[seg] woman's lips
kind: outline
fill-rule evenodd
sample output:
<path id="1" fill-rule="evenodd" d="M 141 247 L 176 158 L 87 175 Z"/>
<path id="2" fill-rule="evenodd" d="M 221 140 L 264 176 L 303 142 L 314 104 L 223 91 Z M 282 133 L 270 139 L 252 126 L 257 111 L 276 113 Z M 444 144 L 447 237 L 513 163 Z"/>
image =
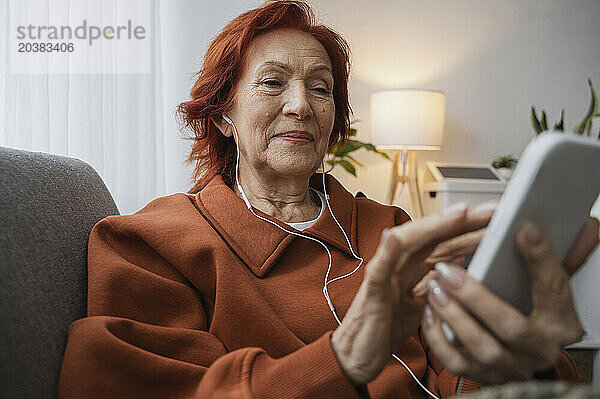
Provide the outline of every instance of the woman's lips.
<path id="1" fill-rule="evenodd" d="M 303 131 L 290 131 L 278 135 L 275 137 L 279 137 L 285 140 L 294 143 L 300 144 L 304 144 L 309 142 L 314 141 L 313 136 L 309 132 Z"/>

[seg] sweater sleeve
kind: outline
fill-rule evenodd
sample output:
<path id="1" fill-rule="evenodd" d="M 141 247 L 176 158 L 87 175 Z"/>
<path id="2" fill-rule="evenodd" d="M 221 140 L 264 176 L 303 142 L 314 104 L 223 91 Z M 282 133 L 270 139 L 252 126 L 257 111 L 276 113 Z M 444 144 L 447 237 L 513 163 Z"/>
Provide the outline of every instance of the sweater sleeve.
<path id="1" fill-rule="evenodd" d="M 360 398 L 359 394 L 340 368 L 330 342 L 330 331 L 313 342 L 281 358 L 273 358 L 260 348 L 244 348 L 229 352 L 219 338 L 208 331 L 207 314 L 199 293 L 179 272 L 137 235 L 120 233 L 107 217 L 99 222 L 91 232 L 88 248 L 88 316 L 71 324 L 59 381 L 58 398 L 81 398 L 98 397 L 121 398 L 141 397 L 148 398 L 341 398 Z"/>

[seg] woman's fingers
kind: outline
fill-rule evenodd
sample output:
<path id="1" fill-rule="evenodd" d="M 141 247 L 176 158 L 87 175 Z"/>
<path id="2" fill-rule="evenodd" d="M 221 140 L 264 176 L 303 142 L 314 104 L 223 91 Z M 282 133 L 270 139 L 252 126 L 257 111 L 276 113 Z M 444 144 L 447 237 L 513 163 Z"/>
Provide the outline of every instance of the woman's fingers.
<path id="1" fill-rule="evenodd" d="M 429 344 L 432 351 L 450 372 L 456 375 L 468 376 L 477 380 L 481 383 L 492 384 L 505 382 L 508 374 L 512 379 L 527 379 L 533 371 L 531 367 L 522 367 L 517 358 L 507 351 L 488 333 L 477 325 L 476 321 L 459 307 L 448 305 L 443 306 L 444 310 L 441 314 L 437 305 L 428 305 L 425 309 L 422 323 L 424 336 Z M 443 331 L 441 324 L 442 320 L 454 325 L 453 330 L 462 342 L 468 342 L 466 347 L 458 348 L 448 342 Z"/>
<path id="2" fill-rule="evenodd" d="M 442 289 L 446 291 L 470 313 L 480 321 L 495 336 L 501 341 L 512 347 L 522 350 L 527 350 L 534 346 L 539 339 L 538 335 L 532 334 L 531 322 L 522 313 L 495 295 L 479 282 L 468 276 L 464 269 L 454 266 L 442 263 L 435 265 L 438 273 L 438 280 Z"/>
<path id="3" fill-rule="evenodd" d="M 489 222 L 493 213 L 493 207 L 488 203 L 484 203 L 479 205 L 470 207 L 465 205 L 455 207 L 451 212 L 440 215 L 435 215 L 409 222 L 391 229 L 390 230 L 395 238 L 403 242 L 405 247 L 408 247 L 416 251 L 433 245 L 436 246 L 445 241 L 452 239 L 465 233 L 484 228 Z"/>
<path id="4" fill-rule="evenodd" d="M 517 245 L 521 253 L 529 267 L 529 271 L 532 279 L 532 290 L 534 306 L 537 309 L 552 309 L 556 306 L 555 299 L 548 301 L 546 296 L 557 294 L 569 292 L 569 285 L 568 277 L 550 243 L 542 230 L 536 225 L 527 221 L 517 233 Z"/>
<path id="5" fill-rule="evenodd" d="M 474 254 L 479 244 L 485 233 L 486 228 L 466 233 L 441 243 L 435 249 L 426 260 L 427 263 L 434 264 L 440 262 L 449 262 L 459 256 L 471 255 Z"/>
<path id="6" fill-rule="evenodd" d="M 421 264 L 434 248 L 442 242 L 467 232 L 481 229 L 488 224 L 493 212 L 488 205 L 472 207 L 459 207 L 448 213 L 440 216 L 436 215 L 409 222 L 386 231 L 385 238 L 385 245 L 380 245 L 375 255 L 379 266 L 374 267 L 374 271 L 386 264 L 394 270 L 389 273 L 403 271 L 403 284 L 410 289 L 423 277 L 431 266 Z M 420 266 L 406 270 L 405 266 L 409 257 L 412 264 Z M 383 277 L 387 273 L 381 273 Z M 426 269 L 422 270 L 424 265 Z"/>
<path id="7" fill-rule="evenodd" d="M 598 219 L 590 217 L 586 221 L 580 230 L 578 235 L 563 262 L 564 267 L 568 275 L 571 276 L 577 272 L 591 253 L 599 243 L 600 223 Z"/>
<path id="8" fill-rule="evenodd" d="M 431 270 L 416 284 L 412 291 L 413 291 L 413 295 L 416 297 L 422 297 L 426 295 L 428 291 L 428 287 L 427 284 L 429 280 L 436 279 L 437 277 L 437 273 L 435 270 Z"/>
<path id="9" fill-rule="evenodd" d="M 399 226 L 383 231 L 380 243 L 366 270 L 369 281 L 376 284 L 382 283 L 387 285 L 393 273 L 406 264 L 407 259 L 424 248 L 431 247 L 432 250 L 438 243 L 462 232 L 471 221 L 467 209 L 463 208 L 442 216 L 432 216 L 405 223 Z M 419 270 L 404 269 L 403 283 L 405 288 L 412 288 L 425 273 L 420 267 L 415 267 Z M 414 263 L 419 266 L 419 262 Z"/>
<path id="10" fill-rule="evenodd" d="M 471 207 L 472 214 L 478 215 L 479 229 L 473 228 L 466 233 L 443 242 L 439 244 L 425 262 L 432 264 L 439 262 L 448 262 L 459 256 L 472 255 L 475 251 L 485 232 L 485 228 L 493 215 L 497 205 L 497 201 L 487 201 Z"/>
<path id="11" fill-rule="evenodd" d="M 435 355 L 444 365 L 450 372 L 456 375 L 466 375 L 468 372 L 470 361 L 465 354 L 461 352 L 454 346 L 449 343 L 446 338 L 441 327 L 441 321 L 437 313 L 433 312 L 428 304 L 424 311 L 422 324 L 423 328 L 422 330 L 425 338 L 430 345 L 431 349 Z"/>
<path id="12" fill-rule="evenodd" d="M 436 280 L 430 280 L 428 284 L 429 289 L 428 296 L 429 303 L 442 320 L 446 321 L 453 330 L 459 341 L 463 343 L 471 358 L 483 364 L 501 366 L 507 365 L 510 361 L 510 354 L 504 350 L 500 344 L 495 340 L 489 332 L 485 331 L 477 321 L 464 309 L 462 305 L 458 302 L 438 284 Z"/>
<path id="13" fill-rule="evenodd" d="M 385 229 L 382 233 L 377 249 L 373 257 L 367 265 L 366 270 L 367 282 L 376 286 L 385 285 L 389 285 L 391 281 L 391 276 L 393 271 L 390 265 L 395 261 L 397 249 L 395 244 L 391 240 L 391 234 L 389 229 Z"/>
<path id="14" fill-rule="evenodd" d="M 570 288 L 569 277 L 559 261 L 549 241 L 543 231 L 537 226 L 532 223 L 526 223 L 519 231 L 517 235 L 517 246 L 527 262 L 532 280 L 532 298 L 534 306 L 534 314 L 537 321 L 545 325 L 545 329 L 563 346 L 576 342 L 583 336 L 584 331 L 580 323 L 573 301 Z"/>
<path id="15" fill-rule="evenodd" d="M 543 317 L 538 319 L 527 317 L 495 295 L 480 283 L 469 277 L 459 268 L 451 266 L 438 267 L 438 280 L 443 288 L 471 315 L 496 339 L 501 342 L 503 348 L 521 357 L 519 369 L 527 360 L 530 364 L 525 368 L 530 371 L 551 366 L 558 358 L 561 347 L 554 338 L 555 334 L 551 334 L 545 327 L 554 328 L 560 328 L 561 324 L 544 322 Z M 457 275 L 464 274 L 464 281 L 457 289 Z M 557 321 L 563 324 L 567 319 Z M 465 343 L 458 333 L 460 341 Z M 507 371 L 502 371 L 506 376 Z M 494 358 L 490 356 L 485 359 Z"/>

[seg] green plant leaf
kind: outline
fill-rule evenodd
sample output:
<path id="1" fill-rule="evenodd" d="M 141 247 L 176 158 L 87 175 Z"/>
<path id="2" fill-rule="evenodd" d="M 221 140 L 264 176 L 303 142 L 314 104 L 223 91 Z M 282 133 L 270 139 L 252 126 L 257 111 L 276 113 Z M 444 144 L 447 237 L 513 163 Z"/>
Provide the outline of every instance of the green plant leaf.
<path id="1" fill-rule="evenodd" d="M 369 143 L 362 143 L 364 144 L 363 146 L 366 150 L 374 152 L 389 160 L 390 160 L 389 155 L 388 157 L 387 153 L 377 150 L 377 148 L 373 145 Z"/>
<path id="2" fill-rule="evenodd" d="M 374 145 L 373 145 L 369 143 L 362 143 L 365 145 L 363 145 L 366 150 L 374 152 L 379 152 Z"/>
<path id="3" fill-rule="evenodd" d="M 390 161 L 391 161 L 391 160 L 387 153 L 377 150 L 376 149 L 376 153 L 383 157 L 384 158 Z"/>
<path id="4" fill-rule="evenodd" d="M 377 150 L 375 146 L 369 143 L 366 143 L 348 138 L 344 141 L 335 143 L 327 152 L 335 157 L 331 160 L 328 160 L 327 163 L 333 166 L 337 164 L 341 164 L 340 161 L 347 157 L 350 161 L 351 166 L 353 162 L 360 167 L 364 166 L 354 158 L 348 155 L 348 154 L 361 148 L 365 148 L 366 150 L 374 152 L 387 159 L 390 160 L 389 156 L 384 152 Z M 349 130 L 348 137 L 355 137 L 357 134 L 357 129 L 351 127 Z M 350 125 L 361 121 L 357 119 L 350 122 Z M 356 176 L 355 173 L 352 174 Z"/>
<path id="5" fill-rule="evenodd" d="M 348 139 L 349 140 L 346 140 L 344 145 L 342 149 L 338 152 L 337 156 L 343 156 L 360 148 L 363 147 L 364 143 L 360 142 L 360 141 Z"/>
<path id="6" fill-rule="evenodd" d="M 590 104 L 587 112 L 583 119 L 574 129 L 574 133 L 583 134 L 587 126 L 590 119 L 597 113 L 598 101 L 596 93 L 591 81 L 588 77 L 588 83 L 590 88 L 591 96 Z"/>
<path id="7" fill-rule="evenodd" d="M 542 118 L 540 122 L 540 125 L 543 131 L 544 131 L 548 130 L 547 123 L 547 116 L 545 110 L 542 109 Z"/>
<path id="8" fill-rule="evenodd" d="M 326 163 L 330 165 L 334 168 L 335 166 L 340 165 L 346 170 L 350 173 L 354 175 L 356 178 L 356 169 L 352 162 L 347 160 L 346 158 L 353 159 L 353 158 L 347 156 L 343 158 L 341 157 L 337 157 L 326 161 Z"/>
<path id="9" fill-rule="evenodd" d="M 340 142 L 336 142 L 331 148 L 331 149 L 327 151 L 328 154 L 337 155 L 340 149 Z"/>
<path id="10" fill-rule="evenodd" d="M 590 136 L 592 126 L 593 118 L 591 118 L 587 121 L 589 122 L 586 124 L 585 134 L 588 136 Z"/>
<path id="11" fill-rule="evenodd" d="M 351 162 L 355 164 L 360 167 L 363 167 L 363 164 L 356 160 L 356 159 L 349 155 L 346 155 L 345 158 L 347 158 L 351 160 Z"/>
<path id="12" fill-rule="evenodd" d="M 365 150 L 374 152 L 389 160 L 389 156 L 384 152 L 380 151 L 373 145 L 369 143 L 365 143 L 357 140 L 353 140 L 349 139 L 345 143 L 344 147 L 335 155 L 340 156 L 345 156 L 349 153 L 364 147 Z"/>
<path id="13" fill-rule="evenodd" d="M 501 156 L 496 158 L 492 161 L 492 166 L 495 168 L 511 168 L 511 169 L 515 167 L 518 161 L 518 160 L 514 158 L 512 154 L 508 154 L 510 155 Z"/>
<path id="14" fill-rule="evenodd" d="M 536 134 L 536 135 L 542 132 L 543 131 L 540 125 L 534 106 L 531 106 L 530 119 L 533 128 Z"/>
<path id="15" fill-rule="evenodd" d="M 354 176 L 356 177 L 356 170 L 354 166 L 349 162 L 346 160 L 345 160 L 341 159 L 343 160 L 338 160 L 336 163 L 342 166 L 343 168 Z"/>
<path id="16" fill-rule="evenodd" d="M 561 112 L 560 120 L 554 125 L 553 130 L 557 130 L 564 131 L 564 124 L 563 120 L 564 116 L 564 109 L 562 109 Z"/>

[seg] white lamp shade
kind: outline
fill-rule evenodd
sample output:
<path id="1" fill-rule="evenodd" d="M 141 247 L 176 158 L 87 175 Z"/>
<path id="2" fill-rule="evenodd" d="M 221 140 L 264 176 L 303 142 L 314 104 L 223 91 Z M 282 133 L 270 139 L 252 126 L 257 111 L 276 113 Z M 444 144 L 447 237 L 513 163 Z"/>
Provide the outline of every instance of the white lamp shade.
<path id="1" fill-rule="evenodd" d="M 438 150 L 441 146 L 443 136 L 445 113 L 445 95 L 442 91 L 414 89 L 395 89 L 376 92 L 371 97 L 371 143 L 382 149 Z"/>

